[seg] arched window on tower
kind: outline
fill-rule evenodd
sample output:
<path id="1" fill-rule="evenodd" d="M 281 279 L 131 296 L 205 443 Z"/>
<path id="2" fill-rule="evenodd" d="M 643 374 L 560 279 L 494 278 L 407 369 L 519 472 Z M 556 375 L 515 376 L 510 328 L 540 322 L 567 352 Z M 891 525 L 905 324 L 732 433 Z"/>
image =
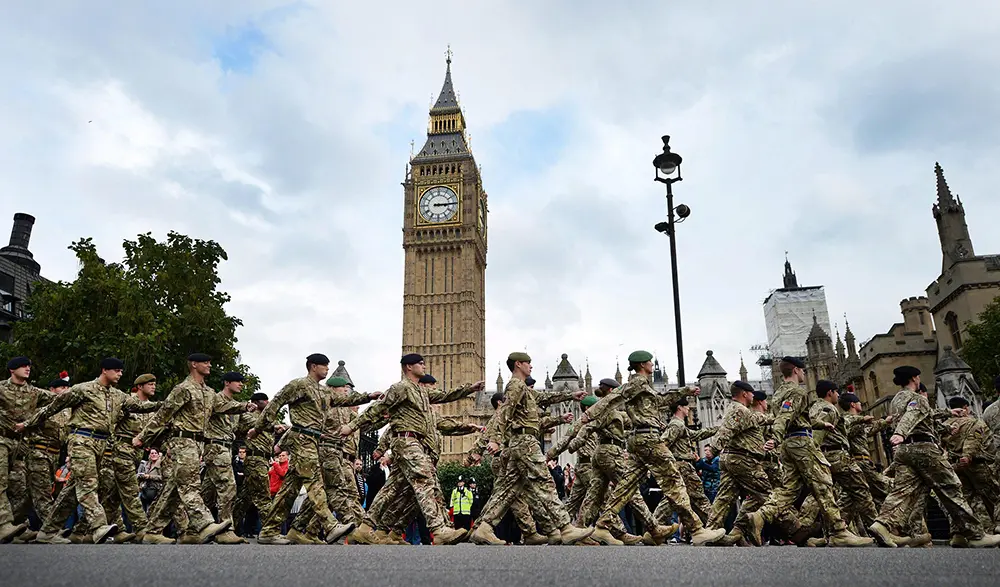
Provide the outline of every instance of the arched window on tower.
<path id="1" fill-rule="evenodd" d="M 720 384 L 716 383 L 712 392 L 711 399 L 711 411 L 710 415 L 713 424 L 721 420 L 731 397 L 726 397 L 727 395 Z"/>
<path id="2" fill-rule="evenodd" d="M 945 317 L 945 322 L 948 328 L 952 338 L 952 345 L 954 350 L 957 351 L 962 348 L 961 332 L 957 316 L 954 312 L 949 312 Z"/>

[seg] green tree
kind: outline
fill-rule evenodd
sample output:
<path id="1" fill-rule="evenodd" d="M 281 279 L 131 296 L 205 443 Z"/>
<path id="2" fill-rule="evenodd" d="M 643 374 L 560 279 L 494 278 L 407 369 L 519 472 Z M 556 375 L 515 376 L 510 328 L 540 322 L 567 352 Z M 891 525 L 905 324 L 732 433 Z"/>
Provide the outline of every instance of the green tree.
<path id="1" fill-rule="evenodd" d="M 467 482 L 474 477 L 477 483 L 477 488 L 480 495 L 488 497 L 492 491 L 494 479 L 490 465 L 485 461 L 478 465 L 471 467 L 466 467 L 459 463 L 452 462 L 441 464 L 438 468 L 438 476 L 446 501 L 450 498 L 451 492 L 457 485 L 459 475 Z"/>
<path id="2" fill-rule="evenodd" d="M 987 305 L 974 323 L 969 325 L 961 353 L 962 357 L 969 365 L 985 396 L 990 399 L 995 399 L 997 395 L 992 383 L 1000 373 L 1000 297 L 996 297 L 994 301 Z"/>
<path id="3" fill-rule="evenodd" d="M 69 371 L 73 384 L 99 375 L 99 361 L 111 355 L 124 360 L 125 370 L 120 387 L 127 390 L 136 376 L 146 372 L 157 375 L 160 390 L 168 390 L 188 376 L 187 355 L 199 351 L 213 356 L 213 369 L 207 383 L 216 389 L 222 388 L 222 373 L 235 369 L 248 378 L 239 399 L 247 398 L 259 388 L 259 381 L 240 360 L 235 332 L 242 321 L 227 314 L 224 307 L 231 297 L 219 289 L 218 265 L 228 257 L 222 247 L 214 241 L 195 239 L 170 231 L 165 242 L 159 242 L 147 233 L 123 242 L 125 257 L 121 263 L 106 263 L 100 256 L 90 237 L 70 244 L 81 266 L 74 282 L 44 282 L 37 284 L 25 304 L 30 318 L 15 323 L 12 343 L 0 345 L 4 356 L 27 355 L 35 364 L 32 380 L 43 385 L 63 370 Z"/>

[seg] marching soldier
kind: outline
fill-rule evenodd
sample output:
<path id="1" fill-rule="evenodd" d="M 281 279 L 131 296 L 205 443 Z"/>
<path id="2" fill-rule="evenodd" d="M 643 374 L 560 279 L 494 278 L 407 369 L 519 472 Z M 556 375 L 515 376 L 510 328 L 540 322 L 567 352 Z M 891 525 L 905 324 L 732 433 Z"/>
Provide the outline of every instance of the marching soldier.
<path id="1" fill-rule="evenodd" d="M 259 516 L 264 516 L 271 503 L 269 488 L 269 459 L 274 455 L 275 435 L 282 435 L 287 429 L 282 425 L 276 424 L 269 430 L 264 430 L 251 439 L 247 437 L 247 432 L 255 426 L 258 415 L 252 411 L 240 415 L 236 433 L 242 437 L 246 453 L 244 464 L 244 480 L 237 493 L 236 502 L 233 509 L 233 519 L 237 535 L 243 536 L 246 513 L 251 505 L 256 508 Z M 250 401 L 256 405 L 256 412 L 262 412 L 268 405 L 268 397 L 265 393 L 257 392 L 251 396 Z"/>
<path id="2" fill-rule="evenodd" d="M 235 429 L 242 413 L 253 413 L 256 409 L 256 404 L 236 404 L 234 396 L 242 391 L 244 380 L 243 375 L 237 372 L 229 372 L 223 375 L 224 388 L 215 396 L 216 404 L 205 431 L 205 439 L 203 459 L 204 467 L 201 493 L 205 503 L 215 502 L 219 520 L 233 522 L 233 510 L 236 497 L 236 485 L 233 467 L 232 446 L 235 440 Z M 213 537 L 213 541 L 218 544 L 238 544 L 248 542 L 236 535 L 231 528 Z M 227 411 L 219 411 L 220 406 Z"/>

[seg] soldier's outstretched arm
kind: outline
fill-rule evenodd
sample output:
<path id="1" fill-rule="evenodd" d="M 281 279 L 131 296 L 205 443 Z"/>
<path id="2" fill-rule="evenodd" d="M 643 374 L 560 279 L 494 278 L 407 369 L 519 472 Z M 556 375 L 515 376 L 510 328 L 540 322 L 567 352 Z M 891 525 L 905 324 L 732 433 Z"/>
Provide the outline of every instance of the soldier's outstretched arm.
<path id="1" fill-rule="evenodd" d="M 184 384 L 178 384 L 171 391 L 158 410 L 136 438 L 144 442 L 164 430 L 172 419 L 176 412 L 190 400 L 190 391 Z"/>

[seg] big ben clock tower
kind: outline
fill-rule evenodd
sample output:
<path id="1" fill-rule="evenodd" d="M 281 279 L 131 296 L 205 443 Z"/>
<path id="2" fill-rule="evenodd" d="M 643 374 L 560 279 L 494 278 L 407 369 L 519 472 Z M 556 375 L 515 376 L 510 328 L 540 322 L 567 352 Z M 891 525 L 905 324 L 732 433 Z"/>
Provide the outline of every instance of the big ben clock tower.
<path id="1" fill-rule="evenodd" d="M 405 253 L 402 353 L 417 352 L 424 356 L 428 372 L 437 377 L 439 389 L 447 389 L 485 379 L 485 274 L 487 247 L 487 195 L 483 188 L 479 170 L 467 143 L 465 118 L 456 98 L 450 70 L 451 54 L 449 50 L 445 79 L 439 96 L 430 110 L 426 141 L 421 149 L 411 157 L 404 184 L 403 246 Z M 471 437 L 446 437 L 443 457 L 451 461 L 471 446 Z M 441 406 L 442 413 L 448 415 L 470 415 L 476 410 L 476 398 L 470 398 Z"/>

